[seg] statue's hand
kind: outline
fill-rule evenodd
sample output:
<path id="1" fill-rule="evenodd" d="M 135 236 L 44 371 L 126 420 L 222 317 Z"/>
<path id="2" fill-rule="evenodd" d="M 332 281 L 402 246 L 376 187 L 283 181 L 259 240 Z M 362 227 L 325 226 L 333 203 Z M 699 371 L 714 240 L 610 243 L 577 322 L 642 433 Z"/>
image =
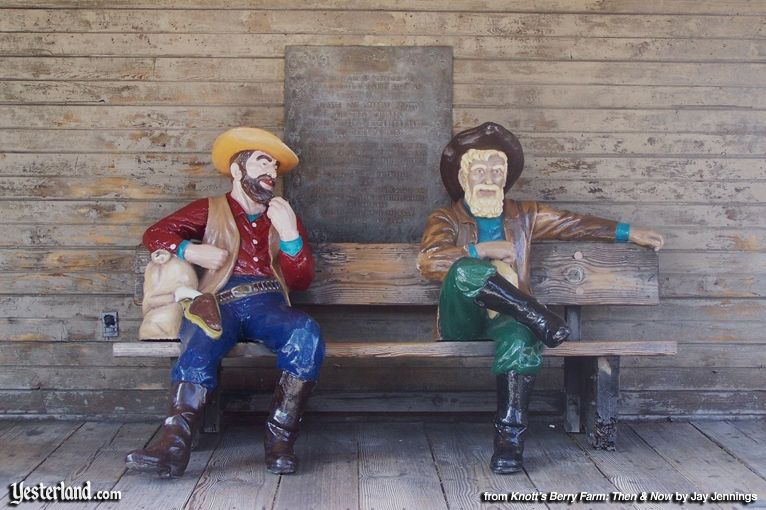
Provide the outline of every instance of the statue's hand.
<path id="1" fill-rule="evenodd" d="M 266 213 L 280 237 L 281 241 L 291 241 L 297 239 L 299 235 L 296 216 L 290 204 L 283 197 L 275 197 L 269 203 L 268 209 Z"/>
<path id="2" fill-rule="evenodd" d="M 664 244 L 664 239 L 661 234 L 653 230 L 640 228 L 631 227 L 629 238 L 630 241 L 638 245 L 652 248 L 656 251 L 660 250 Z"/>
<path id="3" fill-rule="evenodd" d="M 210 244 L 189 244 L 184 251 L 184 258 L 189 262 L 198 265 L 207 269 L 216 270 L 220 269 L 226 261 L 228 256 L 227 251 Z"/>
<path id="4" fill-rule="evenodd" d="M 489 241 L 475 244 L 477 252 L 481 258 L 487 258 L 495 260 L 501 260 L 510 266 L 515 268 L 516 257 L 514 244 L 508 241 Z"/>

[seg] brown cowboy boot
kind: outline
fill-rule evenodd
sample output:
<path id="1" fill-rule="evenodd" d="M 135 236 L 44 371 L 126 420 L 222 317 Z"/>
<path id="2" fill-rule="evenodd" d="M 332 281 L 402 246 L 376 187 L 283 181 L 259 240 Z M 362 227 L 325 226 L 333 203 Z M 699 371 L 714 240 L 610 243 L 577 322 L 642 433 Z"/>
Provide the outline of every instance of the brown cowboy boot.
<path id="1" fill-rule="evenodd" d="M 298 436 L 300 420 L 308 398 L 315 385 L 315 381 L 304 381 L 287 372 L 283 371 L 275 391 L 267 419 L 264 443 L 266 467 L 269 472 L 276 474 L 290 474 L 296 472 L 298 460 L 294 453 L 293 448 Z"/>
<path id="2" fill-rule="evenodd" d="M 479 292 L 475 300 L 478 305 L 507 315 L 513 318 L 530 329 L 536 337 L 548 347 L 553 348 L 558 346 L 570 336 L 571 330 L 562 319 L 530 295 L 526 294 L 504 278 L 498 275 L 494 275 L 488 279 L 483 288 Z"/>
<path id="3" fill-rule="evenodd" d="M 215 340 L 221 337 L 222 331 L 222 320 L 219 305 L 215 295 L 208 293 L 196 296 L 193 300 L 186 299 L 181 302 L 184 311 L 184 315 L 188 320 L 202 329 L 208 337 Z"/>
<path id="4" fill-rule="evenodd" d="M 494 425 L 495 429 L 494 450 L 490 465 L 492 471 L 498 474 L 508 474 L 517 472 L 522 470 L 524 443 L 527 430 L 529 402 L 536 375 L 522 375 L 512 371 L 497 376 L 497 412 Z"/>
<path id="5" fill-rule="evenodd" d="M 128 469 L 140 472 L 156 473 L 163 477 L 178 477 L 182 476 L 189 462 L 192 446 L 201 425 L 209 390 L 203 385 L 182 381 L 173 385 L 171 392 L 172 401 L 168 415 L 160 430 L 159 436 L 148 448 L 131 451 L 126 457 L 126 462 Z"/>

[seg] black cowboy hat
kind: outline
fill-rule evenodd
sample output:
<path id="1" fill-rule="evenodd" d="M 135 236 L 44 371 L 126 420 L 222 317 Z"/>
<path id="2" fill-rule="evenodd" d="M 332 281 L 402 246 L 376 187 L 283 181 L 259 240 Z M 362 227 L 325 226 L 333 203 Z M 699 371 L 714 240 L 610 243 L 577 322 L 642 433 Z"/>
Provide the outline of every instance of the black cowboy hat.
<path id="1" fill-rule="evenodd" d="M 442 179 L 449 194 L 454 201 L 463 198 L 464 192 L 458 180 L 458 175 L 460 168 L 460 162 L 462 155 L 470 149 L 476 149 L 483 150 L 492 149 L 504 152 L 508 159 L 508 171 L 504 188 L 504 192 L 508 191 L 521 174 L 525 162 L 521 145 L 516 136 L 499 124 L 488 122 L 481 125 L 461 132 L 455 135 L 443 150 L 440 166 Z"/>

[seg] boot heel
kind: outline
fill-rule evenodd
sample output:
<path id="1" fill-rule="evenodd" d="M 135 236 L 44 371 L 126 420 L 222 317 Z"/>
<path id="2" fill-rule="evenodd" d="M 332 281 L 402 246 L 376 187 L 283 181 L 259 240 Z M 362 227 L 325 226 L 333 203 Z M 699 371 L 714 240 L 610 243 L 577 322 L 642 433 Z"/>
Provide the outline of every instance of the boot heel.
<path id="1" fill-rule="evenodd" d="M 160 477 L 165 478 L 179 478 L 183 476 L 186 470 L 187 465 L 181 466 L 175 465 L 171 465 L 168 470 L 160 474 Z"/>
<path id="2" fill-rule="evenodd" d="M 198 448 L 200 440 L 200 431 L 201 430 L 197 429 L 193 431 L 191 446 L 192 451 L 196 450 Z"/>

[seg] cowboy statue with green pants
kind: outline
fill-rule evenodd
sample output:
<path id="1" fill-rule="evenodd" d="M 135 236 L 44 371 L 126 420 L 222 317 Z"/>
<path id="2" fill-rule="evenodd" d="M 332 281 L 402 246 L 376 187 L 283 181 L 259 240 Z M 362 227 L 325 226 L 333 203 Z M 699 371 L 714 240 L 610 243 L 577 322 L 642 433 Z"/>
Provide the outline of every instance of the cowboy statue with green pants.
<path id="1" fill-rule="evenodd" d="M 571 332 L 564 322 L 530 295 L 530 247 L 534 240 L 589 240 L 631 242 L 659 250 L 664 239 L 653 230 L 633 228 L 624 223 L 555 209 L 538 202 L 506 200 L 504 195 L 521 174 L 524 161 L 521 145 L 514 135 L 498 124 L 487 123 L 456 135 L 444 150 L 441 162 L 442 179 L 454 203 L 449 207 L 437 210 L 430 215 L 421 241 L 418 268 L 426 278 L 442 282 L 438 315 L 439 334 L 442 340 L 456 341 L 486 338 L 495 341 L 496 349 L 493 371 L 496 375 L 498 397 L 494 445 L 491 467 L 494 472 L 504 474 L 520 471 L 528 418 L 529 401 L 536 376 L 542 366 L 542 345 L 553 348 L 565 341 Z"/>

